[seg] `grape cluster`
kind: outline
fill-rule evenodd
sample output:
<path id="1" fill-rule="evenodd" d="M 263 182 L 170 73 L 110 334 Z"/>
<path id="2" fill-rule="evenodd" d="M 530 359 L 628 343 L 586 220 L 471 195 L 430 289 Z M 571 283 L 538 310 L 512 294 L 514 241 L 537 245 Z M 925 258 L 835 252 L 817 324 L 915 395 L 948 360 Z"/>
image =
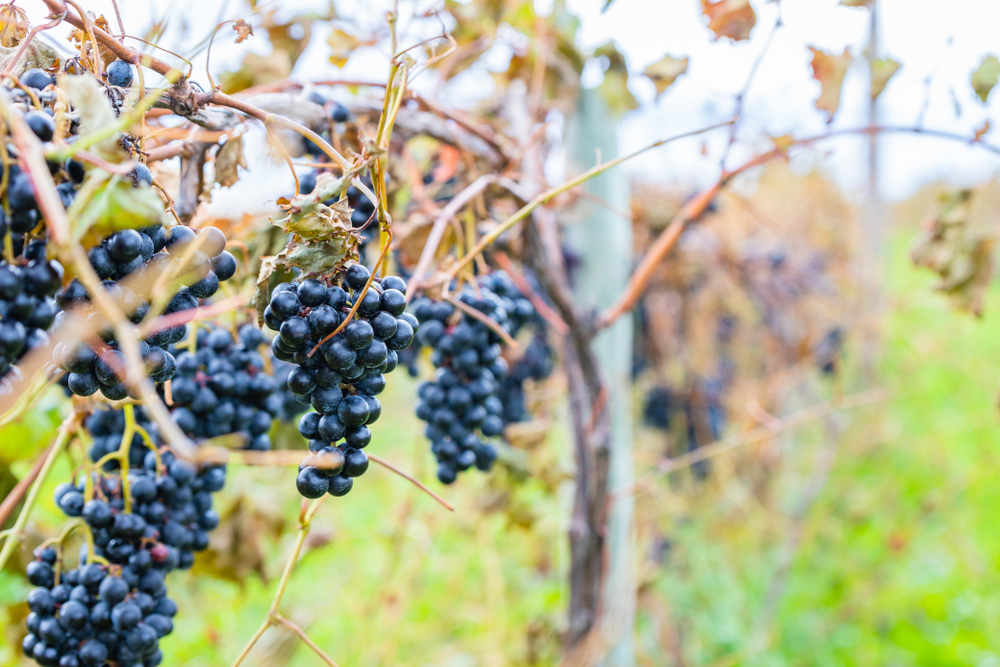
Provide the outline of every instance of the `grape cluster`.
<path id="1" fill-rule="evenodd" d="M 46 332 L 52 325 L 58 312 L 56 301 L 52 298 L 59 288 L 63 274 L 63 267 L 54 260 L 45 260 L 44 244 L 32 243 L 28 251 L 33 257 L 23 266 L 0 261 L 0 377 L 5 376 L 23 356 L 33 349 L 47 346 L 49 340 Z M 0 392 L 6 393 L 9 389 L 8 383 L 0 383 Z"/>
<path id="2" fill-rule="evenodd" d="M 257 349 L 267 341 L 256 326 L 245 324 L 238 332 L 238 343 L 227 329 L 219 327 L 200 328 L 196 336 L 197 350 L 180 352 L 177 357 L 177 373 L 171 384 L 173 419 L 188 436 L 197 439 L 210 438 L 232 433 L 244 434 L 246 450 L 265 451 L 271 448 L 269 433 L 274 417 L 281 413 L 281 397 L 275 394 L 276 382 L 265 370 L 264 359 Z"/>
<path id="3" fill-rule="evenodd" d="M 105 462 L 105 472 L 119 471 L 119 476 L 103 475 L 92 477 L 92 495 L 88 501 L 86 479 L 60 485 L 55 492 L 56 503 L 68 517 L 82 517 L 93 537 L 93 554 L 107 561 L 107 566 L 91 558 L 86 543 L 81 548 L 78 568 L 57 569 L 60 553 L 52 547 L 40 548 L 26 570 L 29 582 L 36 587 L 28 595 L 29 615 L 22 650 L 43 667 L 101 667 L 107 663 L 156 667 L 163 660 L 158 641 L 172 631 L 177 605 L 167 597 L 166 574 L 173 570 L 191 568 L 195 553 L 208 547 L 208 533 L 218 525 L 219 518 L 212 506 L 212 495 L 225 485 L 225 469 L 215 465 L 201 470 L 165 451 L 157 458 L 136 435 L 128 445 L 130 467 L 124 485 L 117 460 Z M 89 458 L 95 462 L 120 448 L 125 428 L 124 412 L 104 409 L 90 415 L 84 425 L 94 439 Z M 155 439 L 156 427 L 137 415 L 137 421 Z M 124 499 L 126 492 L 131 502 L 127 512 Z"/>
<path id="4" fill-rule="evenodd" d="M 538 324 L 531 341 L 520 358 L 513 364 L 510 371 L 500 384 L 498 395 L 504 407 L 503 418 L 506 423 L 515 423 L 530 420 L 530 415 L 525 404 L 525 393 L 524 386 L 527 380 L 541 381 L 551 375 L 554 367 L 554 356 L 543 327 Z"/>
<path id="5" fill-rule="evenodd" d="M 308 440 L 313 455 L 301 466 L 297 479 L 297 489 L 304 497 L 317 498 L 326 493 L 336 496 L 345 495 L 353 487 L 353 479 L 367 471 L 368 458 L 363 449 L 371 442 L 370 426 L 382 413 L 377 397 L 386 385 L 385 375 L 397 367 L 397 353 L 410 345 L 417 327 L 416 319 L 405 312 L 405 281 L 393 276 L 374 280 L 362 298 L 362 291 L 371 274 L 363 265 L 355 264 L 347 269 L 343 282 L 347 290 L 339 286 L 327 286 L 315 279 L 278 285 L 263 316 L 267 326 L 279 333 L 271 342 L 275 358 L 296 364 L 287 377 L 287 387 L 300 402 L 309 404 L 316 410 L 302 416 L 299 422 L 299 433 Z M 342 323 L 359 298 L 358 311 L 339 334 L 326 340 Z M 312 464 L 323 459 L 339 461 L 341 456 L 332 455 L 338 447 L 343 458 L 343 466 L 323 467 Z M 319 344 L 315 354 L 309 354 Z"/>
<path id="6" fill-rule="evenodd" d="M 150 311 L 151 305 L 138 286 L 143 283 L 150 283 L 163 274 L 176 277 L 182 285 L 174 293 L 163 312 L 167 315 L 196 308 L 199 300 L 214 296 L 221 281 L 228 280 L 236 271 L 236 259 L 225 249 L 226 238 L 217 228 L 207 227 L 198 232 L 181 225 L 167 230 L 157 225 L 138 230 L 124 229 L 110 236 L 88 252 L 90 263 L 113 299 L 133 323 L 140 323 Z M 57 346 L 55 359 L 58 366 L 69 373 L 67 380 L 70 391 L 78 396 L 89 396 L 99 391 L 108 399 L 121 400 L 130 394 L 125 381 L 125 355 L 119 350 L 114 330 L 107 325 L 101 315 L 95 312 L 90 315 L 104 344 L 95 346 L 86 342 Z M 181 324 L 149 334 L 139 345 L 147 373 L 154 382 L 161 383 L 172 378 L 176 370 L 176 360 L 167 348 L 185 337 L 187 326 Z M 88 302 L 89 295 L 81 283 L 75 279 L 56 294 L 56 302 L 63 311 Z"/>
<path id="7" fill-rule="evenodd" d="M 437 475 L 442 483 L 449 484 L 455 481 L 457 473 L 475 466 L 482 471 L 489 471 L 496 457 L 496 448 L 481 439 L 502 436 L 504 428 L 504 404 L 497 394 L 508 373 L 507 363 L 501 355 L 502 337 L 483 321 L 457 309 L 449 302 L 422 298 L 413 303 L 413 313 L 421 324 L 420 341 L 432 349 L 431 360 L 437 370 L 434 380 L 423 383 L 418 390 L 417 416 L 427 423 L 425 434 L 432 443 L 431 448 L 439 464 Z M 478 293 L 470 286 L 464 286 L 457 296 L 458 300 L 492 320 L 495 325 L 513 337 L 534 314 L 534 308 L 523 298 L 507 275 L 499 271 L 478 279 Z"/>

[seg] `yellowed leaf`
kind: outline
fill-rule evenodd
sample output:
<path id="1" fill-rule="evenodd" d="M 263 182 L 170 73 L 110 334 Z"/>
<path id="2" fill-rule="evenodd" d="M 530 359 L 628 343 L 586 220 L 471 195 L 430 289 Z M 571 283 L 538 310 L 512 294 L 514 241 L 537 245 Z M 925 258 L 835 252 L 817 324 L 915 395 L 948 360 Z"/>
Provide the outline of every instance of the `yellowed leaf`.
<path id="1" fill-rule="evenodd" d="M 853 7 L 857 7 L 870 8 L 872 4 L 873 0 L 840 0 L 839 4 L 843 6 Z"/>
<path id="2" fill-rule="evenodd" d="M 327 38 L 327 42 L 331 48 L 331 53 L 329 57 L 330 62 L 338 67 L 343 67 L 347 62 L 350 55 L 361 43 L 357 38 L 344 31 L 337 28 L 332 28 Z"/>
<path id="3" fill-rule="evenodd" d="M 18 46 L 27 34 L 27 14 L 23 9 L 16 7 L 11 4 L 0 7 L 0 19 L 3 23 L 0 29 L 0 46 L 9 48 Z"/>
<path id="4" fill-rule="evenodd" d="M 828 112 L 828 122 L 831 121 L 839 105 L 841 90 L 844 78 L 851 61 L 849 50 L 845 48 L 844 52 L 840 55 L 833 55 L 813 47 L 809 47 L 813 55 L 811 64 L 814 78 L 821 84 L 821 93 L 815 104 L 817 108 Z"/>
<path id="5" fill-rule="evenodd" d="M 894 59 L 886 58 L 872 60 L 871 67 L 871 78 L 870 95 L 872 99 L 876 99 L 884 90 L 890 80 L 900 67 L 900 63 Z"/>
<path id="6" fill-rule="evenodd" d="M 650 65 L 644 70 L 643 74 L 653 82 L 656 88 L 658 96 L 663 94 L 669 86 L 673 84 L 677 77 L 678 77 L 686 72 L 689 60 L 687 57 L 681 58 L 676 58 L 666 54 L 662 59 Z"/>
<path id="7" fill-rule="evenodd" d="M 790 134 L 786 134 L 770 138 L 774 144 L 776 149 L 782 152 L 786 151 L 794 144 L 794 137 Z"/>
<path id="8" fill-rule="evenodd" d="M 749 38 L 751 30 L 756 25 L 756 15 L 748 0 L 720 0 L 714 3 L 709 0 L 701 0 L 703 12 L 708 19 L 708 27 L 715 34 L 716 39 L 727 37 L 735 41 L 745 40 Z"/>
<path id="9" fill-rule="evenodd" d="M 251 36 L 253 36 L 253 27 L 243 19 L 239 19 L 233 24 L 233 29 L 238 34 L 234 42 L 238 44 L 241 43 Z"/>
<path id="10" fill-rule="evenodd" d="M 971 82 L 974 89 L 981 101 L 985 103 L 991 91 L 996 85 L 1000 76 L 1000 60 L 995 56 L 989 55 L 984 57 L 980 65 L 973 74 Z"/>

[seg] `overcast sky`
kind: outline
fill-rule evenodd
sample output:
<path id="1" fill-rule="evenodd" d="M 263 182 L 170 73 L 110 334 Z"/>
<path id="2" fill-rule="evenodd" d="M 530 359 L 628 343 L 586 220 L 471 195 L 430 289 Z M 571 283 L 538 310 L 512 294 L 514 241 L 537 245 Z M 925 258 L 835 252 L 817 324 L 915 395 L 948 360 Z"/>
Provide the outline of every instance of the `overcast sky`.
<path id="1" fill-rule="evenodd" d="M 776 20 L 778 3 L 751 0 L 759 17 L 749 42 L 714 41 L 701 15 L 699 0 L 616 0 L 605 14 L 599 11 L 605 0 L 567 0 L 568 6 L 582 18 L 580 41 L 589 48 L 613 39 L 626 56 L 631 74 L 628 85 L 642 106 L 624 119 L 618 128 L 621 151 L 633 150 L 650 142 L 732 117 L 735 97 Z M 988 118 L 997 126 L 998 92 L 983 106 L 975 96 L 968 81 L 984 53 L 999 52 L 1000 3 L 993 0 L 880 0 L 880 53 L 904 63 L 880 99 L 880 120 L 884 124 L 914 125 L 926 103 L 924 126 L 969 135 Z M 816 134 L 826 127 L 825 116 L 812 107 L 820 87 L 810 76 L 808 45 L 839 53 L 847 46 L 858 59 L 848 76 L 834 128 L 860 127 L 866 123 L 867 75 L 859 56 L 867 42 L 869 11 L 839 6 L 837 0 L 781 0 L 784 26 L 777 31 L 747 97 L 739 142 L 729 161 L 732 166 L 761 148 L 761 135 Z M 1000 171 L 1000 157 L 959 143 L 921 137 L 893 135 L 882 138 L 881 190 L 890 199 L 903 198 L 925 183 L 943 179 L 959 184 L 976 183 Z M 123 0 L 122 14 L 130 34 L 141 34 L 154 18 L 167 18 L 169 29 L 163 42 L 186 53 L 220 17 L 231 18 L 246 14 L 241 0 Z M 720 153 L 727 139 L 722 132 L 707 139 L 707 154 L 702 154 L 702 139 L 687 140 L 656 150 L 630 164 L 629 171 L 640 179 L 681 184 L 692 189 L 710 182 L 718 175 Z M 386 56 L 374 49 L 351 60 L 342 72 L 328 62 L 324 26 L 317 26 L 317 37 L 293 73 L 304 80 L 337 77 L 383 80 Z M 858 192 L 865 180 L 863 143 L 857 139 L 844 139 L 829 142 L 795 160 L 803 169 L 817 163 L 851 192 Z M 690 57 L 689 70 L 657 101 L 654 87 L 640 72 L 665 54 Z M 213 48 L 212 71 L 234 66 L 247 50 L 268 51 L 263 33 L 240 45 L 234 45 L 227 29 Z M 341 1 L 336 2 L 339 14 L 376 28 L 389 0 Z M 489 94 L 490 79 L 480 70 L 460 79 L 447 93 L 456 104 Z M 281 0 L 281 11 L 323 10 L 325 0 Z M 489 59 L 493 67 L 503 67 L 511 51 L 499 46 Z M 99 0 L 84 5 L 113 17 L 110 0 Z M 596 86 L 602 76 L 599 67 L 590 67 L 585 82 Z M 22 2 L 34 19 L 41 18 L 41 2 Z M 194 78 L 204 79 L 204 60 L 197 59 Z M 536 0 L 539 12 L 547 12 L 552 0 Z M 985 137 L 1000 144 L 996 129 Z M 434 82 L 427 76 L 417 86 L 429 86 Z"/>

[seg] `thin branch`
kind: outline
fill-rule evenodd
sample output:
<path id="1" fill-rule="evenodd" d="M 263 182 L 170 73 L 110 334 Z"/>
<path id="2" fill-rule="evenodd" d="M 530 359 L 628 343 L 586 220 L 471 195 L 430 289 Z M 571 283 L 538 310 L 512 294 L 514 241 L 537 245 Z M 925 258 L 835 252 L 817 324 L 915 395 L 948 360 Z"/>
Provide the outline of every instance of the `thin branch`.
<path id="1" fill-rule="evenodd" d="M 64 449 L 70 439 L 70 435 L 79 425 L 79 415 L 74 414 L 67 417 L 60 426 L 55 440 L 48 449 L 45 458 L 15 523 L 10 532 L 0 554 L 0 571 L 4 567 L 15 549 L 22 541 L 22 535 L 26 526 L 32 510 L 59 455 Z"/>
<path id="2" fill-rule="evenodd" d="M 562 193 L 575 187 L 626 161 L 653 149 L 683 138 L 694 136 L 730 125 L 734 120 L 727 120 L 707 127 L 673 136 L 653 143 L 632 153 L 596 166 L 559 186 L 543 192 L 484 236 L 471 251 L 450 268 L 447 274 L 447 280 L 452 278 L 505 232 L 532 213 L 535 209 Z"/>
<path id="3" fill-rule="evenodd" d="M 385 467 L 411 482 L 434 499 L 443 506 L 450 511 L 454 511 L 453 507 L 443 499 L 429 489 L 417 479 L 380 457 L 368 452 L 369 459 Z"/>
<path id="4" fill-rule="evenodd" d="M 326 654 L 320 647 L 316 645 L 300 627 L 290 620 L 280 615 L 275 615 L 274 621 L 284 625 L 289 628 L 326 663 L 331 667 L 338 667 L 335 661 Z"/>
<path id="5" fill-rule="evenodd" d="M 17 484 L 4 499 L 0 507 L 0 526 L 4 525 L 16 506 L 24 497 L 28 490 L 40 473 L 44 464 L 48 459 L 57 442 L 53 441 L 46 449 L 42 456 L 38 457 L 29 471 Z"/>
<path id="6" fill-rule="evenodd" d="M 498 323 L 483 313 L 469 306 L 463 302 L 451 296 L 448 296 L 444 299 L 453 305 L 462 312 L 481 322 L 500 336 L 506 345 L 514 350 L 519 350 L 520 346 Z"/>
<path id="7" fill-rule="evenodd" d="M 501 252 L 494 252 L 494 258 L 500 266 L 510 277 L 522 294 L 526 296 L 539 314 L 560 336 L 568 336 L 569 328 L 565 322 L 531 286 L 524 277 L 517 272 L 512 262 L 507 255 Z"/>

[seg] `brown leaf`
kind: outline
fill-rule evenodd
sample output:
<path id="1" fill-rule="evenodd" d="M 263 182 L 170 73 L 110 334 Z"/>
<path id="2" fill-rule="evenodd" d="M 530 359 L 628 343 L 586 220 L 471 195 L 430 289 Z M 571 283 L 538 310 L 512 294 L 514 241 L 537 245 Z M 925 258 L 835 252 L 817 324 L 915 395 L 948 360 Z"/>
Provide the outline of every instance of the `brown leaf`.
<path id="1" fill-rule="evenodd" d="M 709 19 L 708 26 L 718 39 L 727 37 L 735 41 L 745 40 L 749 38 L 751 30 L 756 24 L 756 15 L 748 0 L 721 0 L 713 3 L 708 0 L 702 0 L 702 7 L 704 15 Z"/>
<path id="2" fill-rule="evenodd" d="M 11 4 L 0 7 L 0 19 L 3 23 L 0 29 L 0 46 L 9 48 L 18 46 L 27 34 L 27 30 L 25 26 L 27 23 L 27 14 L 23 9 L 16 7 Z"/>
<path id="3" fill-rule="evenodd" d="M 871 63 L 871 76 L 870 95 L 872 99 L 876 99 L 884 90 L 890 80 L 900 68 L 900 63 L 894 59 L 888 58 L 875 59 Z"/>
<path id="4" fill-rule="evenodd" d="M 196 567 L 198 571 L 211 573 L 215 576 L 244 584 L 251 574 L 257 574 L 266 584 L 267 578 L 266 564 L 269 548 L 285 531 L 287 523 L 271 503 L 258 503 L 249 495 L 240 494 L 217 509 L 221 519 L 218 529 L 212 532 L 208 550 L 199 559 Z"/>
<path id="5" fill-rule="evenodd" d="M 215 181 L 224 187 L 230 187 L 239 180 L 238 168 L 248 169 L 244 154 L 242 134 L 229 138 L 219 150 L 215 160 Z"/>
<path id="6" fill-rule="evenodd" d="M 980 65 L 973 74 L 971 80 L 972 86 L 981 101 L 985 103 L 991 91 L 996 85 L 1000 76 L 1000 62 L 995 55 L 987 55 L 982 61 Z"/>
<path id="7" fill-rule="evenodd" d="M 656 88 L 658 97 L 663 94 L 668 87 L 673 84 L 677 77 L 686 73 L 689 60 L 687 57 L 681 58 L 676 58 L 668 54 L 658 61 L 650 65 L 644 70 L 643 74 L 653 82 Z"/>
<path id="8" fill-rule="evenodd" d="M 974 141 L 980 141 L 985 134 L 989 132 L 990 126 L 990 121 L 986 120 L 980 128 L 975 131 Z"/>
<path id="9" fill-rule="evenodd" d="M 338 67 L 342 67 L 346 64 L 351 53 L 362 44 L 356 37 L 338 28 L 332 28 L 327 38 L 327 42 L 331 48 L 330 62 Z"/>
<path id="10" fill-rule="evenodd" d="M 814 78 L 821 84 L 821 93 L 815 104 L 817 108 L 826 111 L 828 115 L 828 122 L 832 121 L 833 116 L 839 105 L 841 90 L 844 78 L 851 61 L 849 50 L 845 48 L 844 52 L 839 56 L 830 54 L 813 47 L 809 47 L 813 55 L 811 64 Z"/>
<path id="11" fill-rule="evenodd" d="M 910 256 L 915 265 L 928 268 L 940 276 L 935 288 L 949 296 L 953 306 L 981 316 L 985 294 L 993 272 L 993 249 L 995 242 L 993 236 L 984 230 L 973 226 L 970 215 L 972 191 L 964 190 L 945 198 L 938 213 L 924 222 L 920 233 L 914 243 Z"/>
<path id="12" fill-rule="evenodd" d="M 859 7 L 870 8 L 873 0 L 840 0 L 839 4 L 843 6 L 854 7 Z"/>
<path id="13" fill-rule="evenodd" d="M 254 34 L 252 26 L 243 19 L 238 19 L 233 25 L 233 30 L 236 31 L 237 35 L 235 42 L 237 44 L 241 43 Z"/>

